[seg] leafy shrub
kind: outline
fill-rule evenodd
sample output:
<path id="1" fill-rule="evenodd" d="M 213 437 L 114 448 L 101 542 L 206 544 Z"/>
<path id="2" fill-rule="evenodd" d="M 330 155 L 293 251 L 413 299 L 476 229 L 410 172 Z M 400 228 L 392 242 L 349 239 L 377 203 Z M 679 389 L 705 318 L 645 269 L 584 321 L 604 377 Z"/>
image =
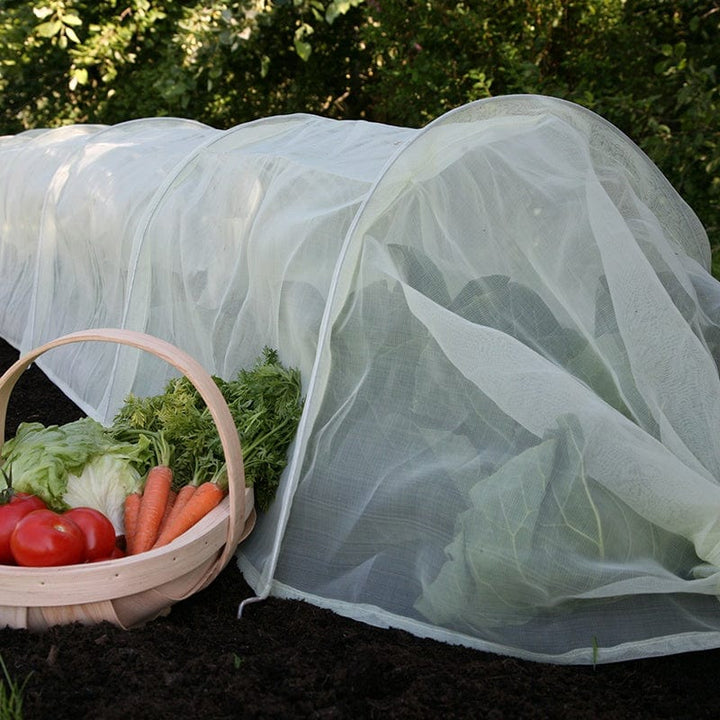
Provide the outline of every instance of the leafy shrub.
<path id="1" fill-rule="evenodd" d="M 416 127 L 461 104 L 478 98 L 511 93 L 539 93 L 567 98 L 601 114 L 633 138 L 660 167 L 706 225 L 713 247 L 720 247 L 720 150 L 718 120 L 718 68 L 720 64 L 720 6 L 717 0 L 507 0 L 277 0 L 200 1 L 181 3 L 141 0 L 47 0 L 43 3 L 0 0 L 0 133 L 17 133 L 25 128 L 82 122 L 113 123 L 144 116 L 181 114 L 221 128 L 273 114 L 308 112 L 339 118 L 357 118 Z"/>

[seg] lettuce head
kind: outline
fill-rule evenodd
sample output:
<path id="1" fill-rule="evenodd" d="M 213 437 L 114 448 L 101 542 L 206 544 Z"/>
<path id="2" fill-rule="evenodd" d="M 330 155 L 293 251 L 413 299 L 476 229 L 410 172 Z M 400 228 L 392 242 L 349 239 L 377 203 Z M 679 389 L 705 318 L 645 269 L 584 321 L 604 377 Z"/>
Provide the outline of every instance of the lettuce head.
<path id="1" fill-rule="evenodd" d="M 122 529 L 122 503 L 128 494 L 140 489 L 142 475 L 153 454 L 152 443 L 147 437 L 140 436 L 136 442 L 119 442 L 98 422 L 90 418 L 85 418 L 63 425 L 44 426 L 39 423 L 24 423 L 19 426 L 16 436 L 7 442 L 0 453 L 3 468 L 11 477 L 15 490 L 39 495 L 48 506 L 59 512 L 78 506 L 94 507 L 108 516 L 119 533 Z"/>

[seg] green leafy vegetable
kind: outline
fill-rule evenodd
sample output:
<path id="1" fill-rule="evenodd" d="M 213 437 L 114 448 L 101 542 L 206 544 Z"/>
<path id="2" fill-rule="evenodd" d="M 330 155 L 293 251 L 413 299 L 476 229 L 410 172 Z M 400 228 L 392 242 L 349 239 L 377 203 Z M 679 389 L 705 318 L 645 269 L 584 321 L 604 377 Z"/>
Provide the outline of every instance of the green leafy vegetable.
<path id="1" fill-rule="evenodd" d="M 274 498 L 282 472 L 286 466 L 288 449 L 295 436 L 303 405 L 299 370 L 286 368 L 280 363 L 276 351 L 266 347 L 253 368 L 240 371 L 236 379 L 229 381 L 213 377 L 227 403 L 237 427 L 242 447 L 246 481 L 255 491 L 255 503 L 260 510 L 266 510 Z M 198 483 L 220 475 L 224 469 L 224 453 L 215 425 L 204 401 L 190 381 L 183 376 L 168 382 L 162 395 L 145 398 L 130 395 L 115 417 L 111 430 L 119 440 L 130 438 L 137 432 L 161 433 L 173 449 L 174 489 L 190 483 Z"/>
<path id="2" fill-rule="evenodd" d="M 54 425 L 46 427 L 39 423 L 24 423 L 19 426 L 16 436 L 4 445 L 0 454 L 6 470 L 12 474 L 14 490 L 39 495 L 48 506 L 59 512 L 80 504 L 91 506 L 108 515 L 117 526 L 114 512 L 118 499 L 139 488 L 143 469 L 154 455 L 154 445 L 149 437 L 138 437 L 134 442 L 120 441 L 99 423 L 89 417 L 60 426 Z"/>
<path id="3" fill-rule="evenodd" d="M 101 511 L 112 522 L 118 535 L 124 532 L 123 512 L 125 499 L 127 495 L 140 490 L 143 484 L 141 473 L 128 463 L 127 459 L 115 453 L 107 453 L 95 457 L 87 463 L 80 475 L 69 474 L 63 500 L 69 507 L 90 507 Z"/>
<path id="4" fill-rule="evenodd" d="M 534 446 L 526 448 L 468 488 L 468 508 L 458 515 L 453 537 L 445 548 L 445 560 L 436 576 L 424 588 L 414 607 L 426 618 L 440 625 L 486 628 L 524 624 L 539 616 L 552 616 L 561 608 L 567 611 L 590 603 L 604 603 L 614 596 L 614 590 L 603 596 L 603 591 L 633 575 L 632 557 L 654 558 L 659 567 L 678 569 L 686 562 L 695 562 L 694 548 L 676 534 L 665 530 L 634 510 L 590 473 L 587 455 L 588 439 L 581 420 L 574 412 L 558 416 L 555 423 Z M 613 440 L 592 437 L 594 445 L 605 445 L 608 455 L 613 452 Z"/>

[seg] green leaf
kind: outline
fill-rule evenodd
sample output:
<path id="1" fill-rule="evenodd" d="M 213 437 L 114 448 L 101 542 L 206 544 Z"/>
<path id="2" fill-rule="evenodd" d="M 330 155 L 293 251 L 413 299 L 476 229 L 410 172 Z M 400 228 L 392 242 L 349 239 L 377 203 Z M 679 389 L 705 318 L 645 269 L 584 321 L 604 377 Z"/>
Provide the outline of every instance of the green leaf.
<path id="1" fill-rule="evenodd" d="M 310 35 L 314 32 L 313 27 L 306 23 L 302 23 L 295 31 L 294 40 L 294 45 L 297 55 L 304 61 L 308 60 L 312 51 L 312 47 L 310 43 L 305 41 L 304 38 Z"/>
<path id="2" fill-rule="evenodd" d="M 36 17 L 41 20 L 46 18 L 53 14 L 53 9 L 46 6 L 38 7 L 33 8 L 33 12 Z"/>
<path id="3" fill-rule="evenodd" d="M 364 0 L 333 0 L 327 7 L 325 13 L 325 19 L 328 24 L 332 24 L 337 18 L 345 14 L 353 7 L 358 6 L 364 2 Z"/>
<path id="4" fill-rule="evenodd" d="M 68 38 L 73 42 L 78 44 L 80 43 L 80 39 L 79 38 L 75 32 L 71 27 L 66 27 L 65 30 L 65 34 L 67 38 Z"/>
<path id="5" fill-rule="evenodd" d="M 260 76 L 263 78 L 267 77 L 270 67 L 271 61 L 270 56 L 265 55 L 261 58 L 260 69 Z"/>
<path id="6" fill-rule="evenodd" d="M 61 21 L 57 20 L 53 20 L 37 25 L 34 31 L 41 37 L 45 37 L 49 38 L 58 34 L 61 30 L 63 26 Z"/>
<path id="7" fill-rule="evenodd" d="M 297 54 L 303 61 L 307 61 L 311 54 L 312 50 L 312 46 L 308 43 L 295 38 L 294 44 L 295 50 Z"/>
<path id="8" fill-rule="evenodd" d="M 479 626 L 523 622 L 523 617 L 544 595 L 542 577 L 538 577 L 530 559 L 540 507 L 547 490 L 557 449 L 557 440 L 551 439 L 530 448 L 507 462 L 489 477 L 479 480 L 470 493 L 471 507 L 459 516 L 456 537 L 446 548 L 447 559 L 438 576 L 426 589 L 416 607 L 427 617 L 440 624 L 451 623 L 461 617 Z"/>
<path id="9" fill-rule="evenodd" d="M 69 84 L 69 88 L 74 91 L 78 85 L 83 85 L 87 83 L 89 78 L 88 71 L 86 68 L 75 68 L 72 72 L 71 78 Z"/>

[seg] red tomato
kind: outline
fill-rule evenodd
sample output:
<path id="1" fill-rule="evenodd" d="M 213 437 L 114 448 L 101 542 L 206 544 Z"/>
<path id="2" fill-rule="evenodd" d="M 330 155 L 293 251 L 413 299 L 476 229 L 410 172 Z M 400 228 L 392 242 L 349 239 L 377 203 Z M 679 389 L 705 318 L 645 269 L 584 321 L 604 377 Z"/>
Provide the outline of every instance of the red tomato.
<path id="1" fill-rule="evenodd" d="M 17 492 L 12 494 L 12 499 L 8 502 L 0 505 L 0 564 L 14 564 L 14 559 L 10 547 L 10 537 L 20 519 L 34 510 L 46 508 L 45 504 L 42 499 L 34 495 Z"/>
<path id="2" fill-rule="evenodd" d="M 41 567 L 67 565 L 85 562 L 85 537 L 81 528 L 70 518 L 47 509 L 39 509 L 31 512 L 23 517 L 17 524 L 10 538 L 10 545 L 13 556 L 18 565 Z"/>
<path id="3" fill-rule="evenodd" d="M 115 548 L 116 542 L 116 536 L 113 524 L 102 512 L 90 507 L 77 507 L 66 511 L 62 516 L 72 519 L 82 530 L 85 536 L 86 544 L 86 560 L 91 561 L 109 557 Z"/>

